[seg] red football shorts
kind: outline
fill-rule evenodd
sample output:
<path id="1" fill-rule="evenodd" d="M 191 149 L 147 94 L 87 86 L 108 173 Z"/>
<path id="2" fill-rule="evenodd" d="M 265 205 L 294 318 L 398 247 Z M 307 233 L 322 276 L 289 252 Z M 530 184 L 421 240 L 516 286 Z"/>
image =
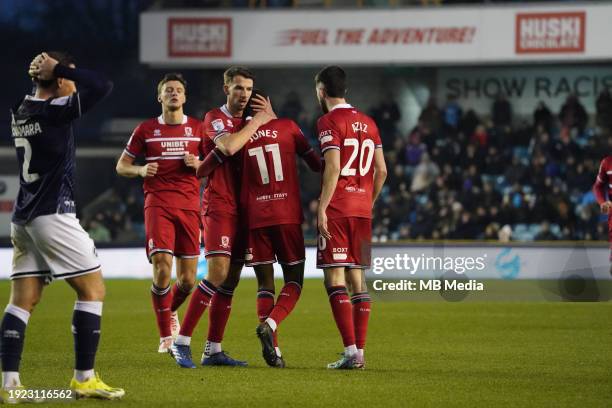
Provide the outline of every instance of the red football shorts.
<path id="1" fill-rule="evenodd" d="M 248 245 L 245 256 L 246 260 L 246 266 L 253 266 L 263 264 L 269 264 L 278 261 L 280 264 L 293 265 L 305 262 L 305 249 L 302 228 L 300 224 L 284 224 L 254 229 L 249 231 L 248 241 Z"/>
<path id="2" fill-rule="evenodd" d="M 242 231 L 238 231 L 238 217 L 234 215 L 219 212 L 211 213 L 203 214 L 203 236 L 205 252 L 205 256 L 224 256 L 231 257 L 232 262 L 239 263 L 243 263 L 246 246 L 246 233 Z"/>
<path id="3" fill-rule="evenodd" d="M 147 256 L 150 262 L 153 255 L 158 252 L 167 253 L 182 258 L 200 257 L 200 217 L 198 211 L 152 206 L 154 207 L 146 207 L 144 211 L 146 239 L 146 248 Z"/>
<path id="4" fill-rule="evenodd" d="M 366 268 L 370 266 L 371 254 L 371 219 L 367 218 L 350 217 L 328 220 L 328 229 L 332 238 L 328 240 L 319 235 L 317 257 L 317 268 L 340 267 Z"/>

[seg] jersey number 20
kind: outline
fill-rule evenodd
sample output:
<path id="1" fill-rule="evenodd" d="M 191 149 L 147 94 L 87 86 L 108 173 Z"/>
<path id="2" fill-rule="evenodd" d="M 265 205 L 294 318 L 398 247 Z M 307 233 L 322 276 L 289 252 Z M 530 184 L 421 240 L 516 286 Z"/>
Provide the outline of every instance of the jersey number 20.
<path id="1" fill-rule="evenodd" d="M 344 147 L 350 147 L 353 149 L 349 158 L 345 165 L 340 172 L 341 176 L 355 176 L 357 171 L 356 168 L 352 168 L 353 163 L 359 155 L 359 172 L 360 176 L 365 176 L 370 170 L 373 158 L 375 147 L 373 140 L 369 139 L 364 139 L 360 146 L 358 138 L 348 138 L 344 140 Z"/>

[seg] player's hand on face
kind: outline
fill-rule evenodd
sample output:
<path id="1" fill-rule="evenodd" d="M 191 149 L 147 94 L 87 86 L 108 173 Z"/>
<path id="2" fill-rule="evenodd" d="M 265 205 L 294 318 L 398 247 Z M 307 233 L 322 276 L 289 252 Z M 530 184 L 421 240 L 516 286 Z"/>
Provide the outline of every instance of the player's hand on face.
<path id="1" fill-rule="evenodd" d="M 609 214 L 611 212 L 612 208 L 612 201 L 607 201 L 603 203 L 600 208 L 601 208 L 601 212 L 605 214 Z"/>
<path id="2" fill-rule="evenodd" d="M 278 118 L 273 110 L 269 97 L 265 98 L 260 95 L 255 95 L 252 100 L 251 103 L 254 112 L 265 111 L 275 119 Z"/>
<path id="3" fill-rule="evenodd" d="M 327 218 L 326 214 L 324 210 L 319 210 L 318 213 L 318 229 L 321 236 L 326 239 L 331 239 L 331 235 L 329 232 L 328 227 Z"/>
<path id="4" fill-rule="evenodd" d="M 189 167 L 196 169 L 199 167 L 200 163 L 199 158 L 192 154 L 186 154 L 184 157 L 184 163 Z"/>
<path id="5" fill-rule="evenodd" d="M 44 60 L 43 54 L 38 54 L 38 55 L 34 57 L 32 61 L 31 60 L 28 73 L 31 77 L 35 78 L 38 78 L 39 71 L 39 67 L 42 62 L 43 58 Z"/>
<path id="6" fill-rule="evenodd" d="M 144 178 L 147 177 L 152 177 L 156 175 L 157 173 L 158 167 L 158 163 L 153 162 L 155 163 L 149 163 L 142 167 L 141 168 L 139 172 L 140 176 Z"/>
<path id="7" fill-rule="evenodd" d="M 30 65 L 29 75 L 40 80 L 49 80 L 54 78 L 53 71 L 55 67 L 59 62 L 45 53 L 42 53 L 34 58 Z"/>

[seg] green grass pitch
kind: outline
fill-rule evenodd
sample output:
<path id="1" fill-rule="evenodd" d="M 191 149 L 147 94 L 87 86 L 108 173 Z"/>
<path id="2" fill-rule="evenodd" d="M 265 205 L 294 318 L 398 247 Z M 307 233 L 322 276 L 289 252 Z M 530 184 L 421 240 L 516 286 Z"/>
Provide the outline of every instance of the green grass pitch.
<path id="1" fill-rule="evenodd" d="M 367 369 L 363 371 L 328 371 L 325 364 L 336 359 L 342 348 L 321 281 L 307 279 L 301 299 L 293 314 L 280 327 L 280 344 L 289 367 L 283 370 L 268 368 L 261 357 L 259 343 L 256 337 L 255 280 L 242 281 L 236 293 L 224 343 L 231 356 L 249 361 L 249 368 L 214 368 L 180 369 L 169 356 L 157 354 L 157 337 L 147 281 L 127 280 L 107 281 L 107 297 L 104 308 L 102 338 L 96 367 L 107 383 L 125 388 L 126 396 L 122 402 L 78 401 L 79 406 L 108 405 L 127 407 L 339 406 L 487 407 L 612 407 L 612 303 L 482 302 L 377 302 L 373 306 L 367 349 Z M 22 366 L 22 381 L 31 388 L 66 388 L 72 374 L 73 357 L 70 325 L 74 294 L 64 282 L 55 282 L 45 290 L 43 299 L 30 321 Z M 205 317 L 193 338 L 194 360 L 199 360 L 207 324 Z M 3 280 L 0 284 L 0 303 L 6 305 L 10 284 Z"/>

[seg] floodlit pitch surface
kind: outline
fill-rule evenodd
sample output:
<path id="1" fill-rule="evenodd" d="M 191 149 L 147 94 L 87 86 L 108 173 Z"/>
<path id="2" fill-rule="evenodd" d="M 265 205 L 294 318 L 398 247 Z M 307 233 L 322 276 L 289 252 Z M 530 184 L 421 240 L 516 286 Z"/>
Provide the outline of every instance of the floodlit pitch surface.
<path id="1" fill-rule="evenodd" d="M 365 371 L 330 371 L 325 368 L 327 363 L 337 359 L 342 347 L 321 280 L 307 280 L 301 299 L 294 312 L 280 328 L 280 343 L 288 367 L 282 370 L 269 368 L 264 364 L 256 335 L 255 280 L 244 280 L 236 292 L 224 345 L 233 357 L 249 360 L 249 368 L 214 368 L 180 369 L 169 356 L 157 353 L 157 335 L 147 281 L 116 280 L 107 282 L 107 299 L 104 306 L 102 339 L 96 367 L 108 384 L 125 388 L 127 396 L 119 404 L 126 407 L 305 406 L 398 406 L 433 407 L 456 406 L 502 406 L 609 407 L 612 394 L 612 303 L 528 302 L 378 302 L 374 304 L 366 353 L 367 367 Z M 65 283 L 55 282 L 45 290 L 43 300 L 30 320 L 22 366 L 22 381 L 31 388 L 66 388 L 72 374 L 73 354 L 70 327 L 74 295 Z M 194 361 L 199 362 L 207 325 L 205 317 L 193 336 Z M 8 302 L 9 282 L 0 282 L 1 304 Z M 102 404 L 96 401 L 78 401 L 83 406 Z"/>

